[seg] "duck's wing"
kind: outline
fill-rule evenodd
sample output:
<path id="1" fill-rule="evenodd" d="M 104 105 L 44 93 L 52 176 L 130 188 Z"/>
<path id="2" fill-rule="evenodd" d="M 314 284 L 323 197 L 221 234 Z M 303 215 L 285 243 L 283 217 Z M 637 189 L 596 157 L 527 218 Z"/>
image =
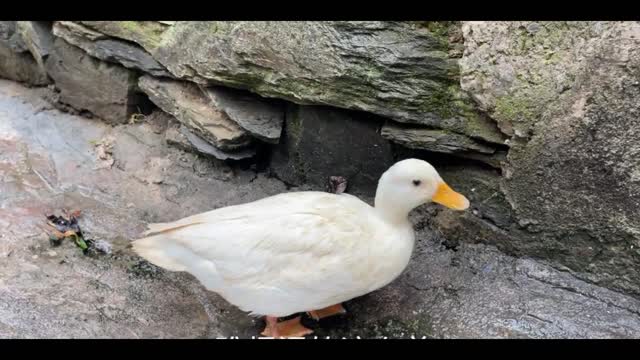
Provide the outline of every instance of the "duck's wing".
<path id="1" fill-rule="evenodd" d="M 257 286 L 287 289 L 312 288 L 316 291 L 321 290 L 324 282 L 328 287 L 351 286 L 364 274 L 359 274 L 357 269 L 364 269 L 363 265 L 356 266 L 352 263 L 359 260 L 351 254 L 367 251 L 362 239 L 373 237 L 372 230 L 368 225 L 368 206 L 353 196 L 306 192 L 283 194 L 252 203 L 220 209 L 186 218 L 175 222 L 153 226 L 148 237 L 134 242 L 134 248 L 137 253 L 159 266 L 178 271 L 189 271 L 201 279 L 206 271 L 211 272 L 208 286 L 213 290 L 222 285 L 245 286 Z"/>

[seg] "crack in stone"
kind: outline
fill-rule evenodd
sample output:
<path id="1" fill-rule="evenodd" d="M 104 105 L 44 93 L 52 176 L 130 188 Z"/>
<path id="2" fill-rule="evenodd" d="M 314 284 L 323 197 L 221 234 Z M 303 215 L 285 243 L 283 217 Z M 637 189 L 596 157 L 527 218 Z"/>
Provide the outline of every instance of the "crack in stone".
<path id="1" fill-rule="evenodd" d="M 640 311 L 635 310 L 618 305 L 612 302 L 598 297 L 569 286 L 563 286 L 548 280 L 536 277 L 533 275 L 526 273 L 523 274 L 529 278 L 551 286 L 552 288 L 564 290 L 573 293 L 580 295 L 604 304 L 621 310 L 626 311 L 632 314 L 640 317 Z M 575 280 L 582 281 L 577 279 Z"/>

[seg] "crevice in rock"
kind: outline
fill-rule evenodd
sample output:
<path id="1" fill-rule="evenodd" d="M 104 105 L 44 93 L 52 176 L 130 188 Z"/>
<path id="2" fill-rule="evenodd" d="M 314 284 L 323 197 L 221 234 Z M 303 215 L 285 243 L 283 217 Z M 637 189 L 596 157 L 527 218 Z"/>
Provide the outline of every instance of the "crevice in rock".
<path id="1" fill-rule="evenodd" d="M 445 249 L 450 250 L 454 252 L 457 252 L 459 249 L 460 244 L 458 242 L 452 241 L 448 239 L 445 239 L 440 243 Z"/>
<path id="2" fill-rule="evenodd" d="M 487 216 L 479 210 L 477 210 L 477 214 L 474 214 L 478 219 L 487 223 L 491 226 L 499 229 L 507 233 L 511 230 L 498 224 L 491 218 Z"/>
<path id="3" fill-rule="evenodd" d="M 539 282 L 549 285 L 555 289 L 559 289 L 580 295 L 585 297 L 605 304 L 612 307 L 629 312 L 630 313 L 637 316 L 640 316 L 640 311 L 635 310 L 619 305 L 607 300 L 579 290 L 575 288 L 570 286 L 560 285 L 558 283 L 551 281 L 538 277 L 532 275 L 527 272 L 522 272 L 526 277 Z M 590 283 L 582 279 L 573 277 L 579 281 L 583 281 L 586 283 Z M 600 287 L 598 284 L 592 284 L 595 286 Z M 618 293 L 612 290 L 607 290 L 616 293 Z"/>
<path id="4" fill-rule="evenodd" d="M 530 313 L 526 313 L 525 315 L 527 316 L 543 322 L 551 324 L 553 324 L 555 323 L 551 321 L 546 319 L 542 318 Z"/>
<path id="5" fill-rule="evenodd" d="M 131 95 L 131 108 L 130 113 L 133 115 L 138 114 L 146 116 L 151 115 L 153 111 L 160 110 L 149 98 L 148 95 L 136 87 L 136 89 Z M 136 85 L 137 81 L 138 76 L 136 76 Z"/>
<path id="6" fill-rule="evenodd" d="M 435 167 L 441 169 L 451 167 L 462 167 L 469 166 L 478 167 L 484 170 L 490 171 L 498 176 L 502 176 L 502 169 L 494 167 L 482 161 L 465 157 L 462 155 L 449 154 L 424 150 L 412 149 L 400 145 L 391 143 L 394 150 L 394 160 L 397 161 L 404 159 L 413 157 L 427 161 Z"/>

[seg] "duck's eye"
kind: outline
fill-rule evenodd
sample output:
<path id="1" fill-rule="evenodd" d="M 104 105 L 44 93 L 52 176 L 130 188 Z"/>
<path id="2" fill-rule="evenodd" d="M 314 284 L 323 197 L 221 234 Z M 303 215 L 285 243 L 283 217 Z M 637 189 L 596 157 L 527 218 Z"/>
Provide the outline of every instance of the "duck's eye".
<path id="1" fill-rule="evenodd" d="M 421 183 L 421 181 L 419 180 L 414 180 L 412 181 L 415 186 L 419 186 Z"/>

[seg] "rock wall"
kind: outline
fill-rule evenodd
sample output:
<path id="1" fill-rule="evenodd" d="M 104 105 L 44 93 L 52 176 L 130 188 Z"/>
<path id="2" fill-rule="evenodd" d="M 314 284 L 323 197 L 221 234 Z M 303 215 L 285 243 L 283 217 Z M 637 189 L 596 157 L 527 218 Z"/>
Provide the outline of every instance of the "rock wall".
<path id="1" fill-rule="evenodd" d="M 640 287 L 640 141 L 639 101 L 640 97 L 640 24 L 633 22 L 513 23 L 469 23 L 464 25 L 465 54 L 461 62 L 462 86 L 511 138 L 509 151 L 498 186 L 514 221 L 506 225 L 495 224 L 509 237 L 502 240 L 488 236 L 482 238 L 525 254 L 551 259 L 597 283 L 638 294 Z"/>
<path id="2" fill-rule="evenodd" d="M 397 159 L 415 155 L 435 163 L 447 181 L 470 197 L 472 210 L 462 214 L 434 207 L 430 224 L 445 235 L 447 246 L 456 247 L 461 241 L 492 243 L 507 253 L 543 259 L 582 278 L 619 291 L 640 296 L 640 151 L 638 115 L 640 94 L 638 41 L 640 25 L 630 22 L 159 22 L 146 21 L 20 22 L 0 21 L 0 76 L 35 86 L 50 85 L 59 105 L 91 114 L 113 124 L 126 123 L 159 113 L 178 125 L 166 127 L 167 144 L 223 160 L 264 163 L 269 172 L 290 184 L 323 189 L 329 176 L 342 175 L 351 180 L 349 191 L 371 196 L 381 173 Z"/>
<path id="3" fill-rule="evenodd" d="M 28 37 L 21 34 L 18 30 L 19 22 L 5 21 L 0 21 L 0 77 L 33 85 L 45 85 L 49 83 L 48 77 L 41 64 L 42 59 L 35 55 L 29 53 L 29 48 L 27 44 Z"/>

